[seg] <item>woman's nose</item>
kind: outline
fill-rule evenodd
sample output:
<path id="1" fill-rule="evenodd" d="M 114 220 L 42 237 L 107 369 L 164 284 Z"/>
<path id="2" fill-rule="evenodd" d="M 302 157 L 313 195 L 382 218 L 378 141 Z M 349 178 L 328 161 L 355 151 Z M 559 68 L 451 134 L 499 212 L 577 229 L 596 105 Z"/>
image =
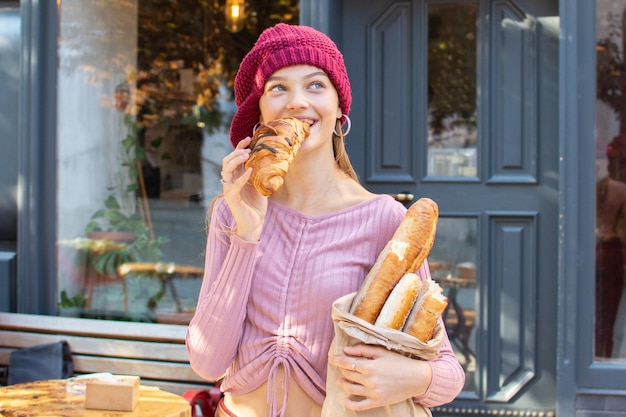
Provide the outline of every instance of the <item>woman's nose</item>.
<path id="1" fill-rule="evenodd" d="M 288 108 L 293 109 L 304 108 L 308 107 L 308 101 L 304 92 L 299 89 L 292 89 L 287 105 Z"/>

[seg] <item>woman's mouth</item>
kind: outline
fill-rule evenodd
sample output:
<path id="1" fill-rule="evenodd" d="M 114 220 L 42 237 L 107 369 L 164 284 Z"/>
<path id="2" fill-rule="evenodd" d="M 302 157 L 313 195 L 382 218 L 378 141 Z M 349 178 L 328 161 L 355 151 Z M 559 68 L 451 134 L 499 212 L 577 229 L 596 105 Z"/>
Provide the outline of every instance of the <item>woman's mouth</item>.
<path id="1" fill-rule="evenodd" d="M 299 119 L 303 122 L 308 123 L 311 128 L 316 122 L 316 120 L 310 119 Z"/>

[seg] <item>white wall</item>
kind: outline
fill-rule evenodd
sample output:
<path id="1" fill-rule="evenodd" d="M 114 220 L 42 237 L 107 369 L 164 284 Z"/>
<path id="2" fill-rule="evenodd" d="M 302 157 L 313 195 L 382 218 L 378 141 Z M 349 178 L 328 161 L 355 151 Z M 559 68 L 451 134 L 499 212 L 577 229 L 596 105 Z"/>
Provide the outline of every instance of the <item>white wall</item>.
<path id="1" fill-rule="evenodd" d="M 58 239 L 68 239 L 83 236 L 83 230 L 93 212 L 102 207 L 102 203 L 110 191 L 106 189 L 119 183 L 121 171 L 118 158 L 120 140 L 127 134 L 123 122 L 124 112 L 113 107 L 115 88 L 126 80 L 126 70 L 136 66 L 137 31 L 137 0 L 129 1 L 86 2 L 82 0 L 64 0 L 61 4 L 61 18 L 59 50 L 58 101 Z"/>

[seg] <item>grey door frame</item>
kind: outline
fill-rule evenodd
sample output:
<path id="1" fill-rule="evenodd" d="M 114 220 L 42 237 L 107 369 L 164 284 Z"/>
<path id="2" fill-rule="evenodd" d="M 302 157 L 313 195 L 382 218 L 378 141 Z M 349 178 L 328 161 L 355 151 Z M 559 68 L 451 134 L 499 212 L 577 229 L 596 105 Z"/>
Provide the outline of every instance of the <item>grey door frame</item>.
<path id="1" fill-rule="evenodd" d="M 17 183 L 18 125 L 17 120 L 19 112 L 19 93 L 21 38 L 21 20 L 18 0 L 10 1 L 0 1 L 0 36 L 3 40 L 0 46 L 0 138 L 2 145 L 2 152 L 0 152 L 0 289 L 0 311 L 14 311 L 16 307 L 14 296 L 16 289 L 17 276 L 16 257 L 17 223 L 17 196 L 15 190 Z"/>
<path id="2" fill-rule="evenodd" d="M 594 362 L 593 355 L 594 316 L 593 303 L 589 295 L 594 293 L 595 259 L 595 105 L 596 97 L 595 44 L 596 40 L 595 23 L 595 1 L 579 0 L 560 0 L 561 38 L 560 57 L 560 132 L 559 136 L 561 193 L 559 201 L 560 227 L 559 248 L 558 351 L 557 355 L 558 393 L 558 414 L 564 416 L 575 416 L 577 411 L 585 410 L 586 415 L 626 415 L 626 364 L 615 362 Z"/>
<path id="3" fill-rule="evenodd" d="M 18 170 L 18 231 L 17 260 L 18 276 L 16 300 L 17 311 L 40 314 L 56 314 L 56 265 L 55 260 L 56 232 L 56 146 L 57 30 L 58 22 L 56 2 L 32 0 L 22 0 L 20 4 L 22 23 L 22 61 L 20 89 L 21 93 L 18 146 L 19 157 Z"/>
<path id="4" fill-rule="evenodd" d="M 593 122 L 588 119 L 591 114 L 587 100 L 578 100 L 578 94 L 592 97 L 589 87 L 593 82 L 587 78 L 587 83 L 579 83 L 578 77 L 590 77 L 593 60 L 584 54 L 584 39 L 589 37 L 590 24 L 580 24 L 587 13 L 592 12 L 595 6 L 593 2 L 574 0 L 560 0 L 560 11 L 562 39 L 559 56 L 560 64 L 560 115 L 559 154 L 561 158 L 560 179 L 562 190 L 559 201 L 560 227 L 563 232 L 559 242 L 559 294 L 557 323 L 560 330 L 558 340 L 557 364 L 558 384 L 557 410 L 560 415 L 575 416 L 575 394 L 577 359 L 579 355 L 576 342 L 578 321 L 576 310 L 578 288 L 581 277 L 580 269 L 576 262 L 566 262 L 565 259 L 577 259 L 579 240 L 585 236 L 578 224 L 583 220 L 584 207 L 580 205 L 581 181 L 585 176 L 588 183 L 594 175 L 577 174 L 579 170 L 584 169 L 586 164 L 578 164 L 584 152 L 582 138 L 589 137 L 589 129 L 593 127 Z M 586 189 L 591 189 L 589 183 Z M 586 28 L 585 34 L 581 31 Z"/>

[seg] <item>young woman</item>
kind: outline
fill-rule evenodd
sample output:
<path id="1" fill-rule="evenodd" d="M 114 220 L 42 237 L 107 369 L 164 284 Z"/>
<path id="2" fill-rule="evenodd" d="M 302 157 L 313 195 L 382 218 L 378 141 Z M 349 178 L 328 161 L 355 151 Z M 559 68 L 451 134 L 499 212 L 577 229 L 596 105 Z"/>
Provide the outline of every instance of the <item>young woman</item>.
<path id="1" fill-rule="evenodd" d="M 347 408 L 364 410 L 398 402 L 411 398 L 427 407 L 444 404 L 453 400 L 463 387 L 465 377 L 446 337 L 439 358 L 433 361 L 413 360 L 380 347 L 361 345 L 344 348 L 342 352 L 328 352 L 334 334 L 330 308 L 334 300 L 357 289 L 404 217 L 406 208 L 389 196 L 372 194 L 359 183 L 345 150 L 343 133 L 350 125 L 351 90 L 342 54 L 326 35 L 308 27 L 279 24 L 264 31 L 242 62 L 235 80 L 237 110 L 230 131 L 234 151 L 224 158 L 222 170 L 223 195 L 214 201 L 208 235 L 204 278 L 195 315 L 189 325 L 187 344 L 191 365 L 198 374 L 212 381 L 222 378 L 221 389 L 225 394 L 217 415 L 256 417 L 280 416 L 285 417 L 320 416 L 324 396 L 328 361 L 343 370 L 342 386 L 361 400 L 346 400 Z M 301 146 L 285 178 L 284 185 L 268 198 L 261 195 L 249 183 L 251 169 L 243 170 L 242 165 L 250 156 L 249 146 L 255 123 L 296 116 L 310 124 L 310 134 Z M 430 277 L 426 262 L 418 272 L 425 279 Z"/>

